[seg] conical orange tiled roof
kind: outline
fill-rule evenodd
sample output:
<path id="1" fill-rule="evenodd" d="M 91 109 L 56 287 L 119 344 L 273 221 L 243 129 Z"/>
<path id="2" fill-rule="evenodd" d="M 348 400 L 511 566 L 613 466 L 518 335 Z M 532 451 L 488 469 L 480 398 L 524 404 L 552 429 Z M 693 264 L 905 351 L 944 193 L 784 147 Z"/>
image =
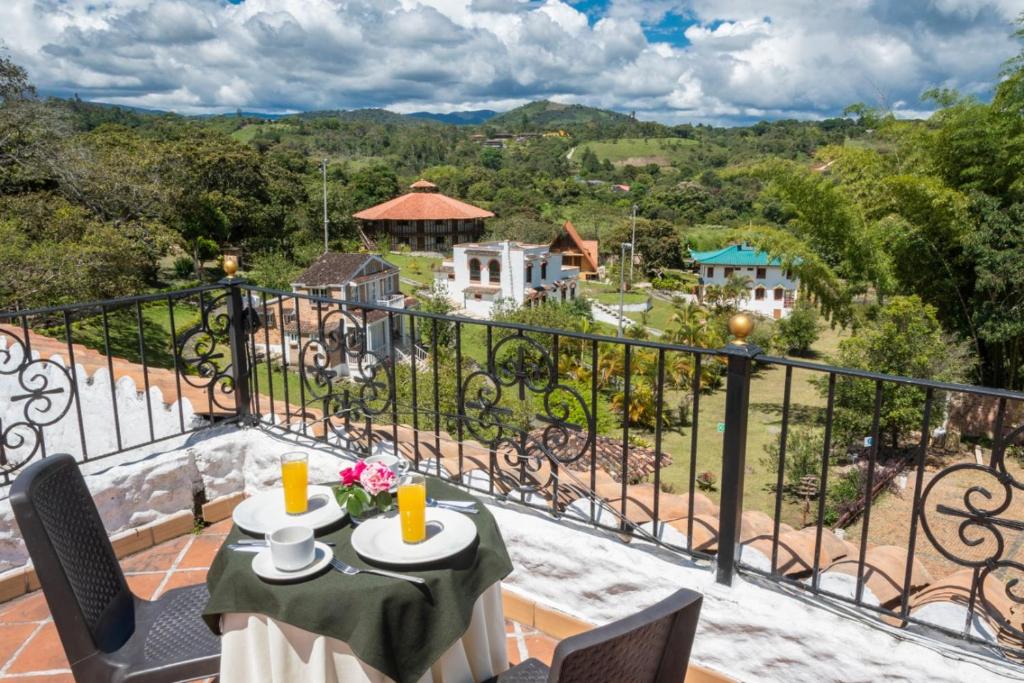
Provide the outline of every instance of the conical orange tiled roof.
<path id="1" fill-rule="evenodd" d="M 368 221 L 393 220 L 460 220 L 487 218 L 495 216 L 492 212 L 455 199 L 436 191 L 436 185 L 425 180 L 419 180 L 411 186 L 413 191 L 354 214 L 355 218 Z"/>

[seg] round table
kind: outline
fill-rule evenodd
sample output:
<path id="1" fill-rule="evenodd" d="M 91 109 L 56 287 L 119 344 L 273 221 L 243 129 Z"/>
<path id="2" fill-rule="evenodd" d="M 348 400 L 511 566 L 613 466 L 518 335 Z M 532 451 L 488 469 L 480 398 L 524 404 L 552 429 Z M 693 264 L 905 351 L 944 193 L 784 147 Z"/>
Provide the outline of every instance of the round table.
<path id="1" fill-rule="evenodd" d="M 398 569 L 425 579 L 426 586 L 366 573 L 350 576 L 331 570 L 303 582 L 280 584 L 264 582 L 251 571 L 252 554 L 229 550 L 226 545 L 247 535 L 234 527 L 211 565 L 207 580 L 211 596 L 203 616 L 210 628 L 222 635 L 221 682 L 241 681 L 336 681 L 464 683 L 483 680 L 508 669 L 500 581 L 513 569 L 495 520 L 481 503 L 479 515 L 468 515 L 477 527 L 477 541 L 457 556 L 430 566 Z M 334 542 L 335 555 L 355 567 L 373 566 L 358 557 L 351 546 L 352 525 L 346 520 L 340 528 L 318 532 L 318 540 Z M 432 477 L 427 480 L 428 495 L 440 499 L 473 500 L 466 492 Z"/>

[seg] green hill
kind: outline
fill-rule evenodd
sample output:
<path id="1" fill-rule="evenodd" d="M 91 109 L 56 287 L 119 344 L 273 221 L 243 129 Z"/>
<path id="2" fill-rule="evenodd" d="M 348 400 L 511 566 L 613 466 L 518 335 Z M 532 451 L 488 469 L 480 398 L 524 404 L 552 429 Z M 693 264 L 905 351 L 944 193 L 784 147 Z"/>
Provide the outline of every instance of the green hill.
<path id="1" fill-rule="evenodd" d="M 622 113 L 574 104 L 563 104 L 546 100 L 540 100 L 516 108 L 490 119 L 486 124 L 499 127 L 523 129 L 528 128 L 549 129 L 563 127 L 573 127 L 591 123 L 610 123 L 625 124 L 636 123 L 632 117 Z"/>

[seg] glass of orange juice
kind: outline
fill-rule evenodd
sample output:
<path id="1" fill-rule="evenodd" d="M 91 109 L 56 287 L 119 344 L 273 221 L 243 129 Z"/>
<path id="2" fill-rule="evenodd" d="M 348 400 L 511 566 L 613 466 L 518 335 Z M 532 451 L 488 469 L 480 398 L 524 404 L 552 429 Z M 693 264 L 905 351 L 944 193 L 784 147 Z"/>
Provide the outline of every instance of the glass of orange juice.
<path id="1" fill-rule="evenodd" d="M 397 492 L 398 506 L 401 524 L 402 539 L 404 543 L 413 544 L 423 542 L 426 538 L 426 484 L 425 477 L 418 473 L 408 473 L 401 478 Z"/>
<path id="2" fill-rule="evenodd" d="M 304 452 L 289 452 L 281 455 L 281 470 L 285 504 L 285 510 L 287 514 L 301 514 L 306 512 L 308 508 L 308 454 Z"/>

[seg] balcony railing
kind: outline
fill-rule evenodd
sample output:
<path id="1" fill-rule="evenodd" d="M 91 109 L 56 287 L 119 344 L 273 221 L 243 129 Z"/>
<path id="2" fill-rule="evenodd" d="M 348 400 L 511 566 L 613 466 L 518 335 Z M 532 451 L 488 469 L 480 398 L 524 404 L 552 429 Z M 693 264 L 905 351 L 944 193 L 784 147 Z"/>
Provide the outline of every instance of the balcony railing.
<path id="1" fill-rule="evenodd" d="M 738 572 L 758 575 L 826 600 L 850 603 L 900 626 L 921 625 L 989 645 L 1020 658 L 1024 632 L 1011 615 L 1024 600 L 1017 583 L 1024 571 L 1019 500 L 1024 481 L 1012 457 L 1023 433 L 1021 393 L 886 375 L 766 355 L 741 339 L 718 350 L 439 315 L 383 305 L 361 304 L 266 289 L 230 280 L 214 285 L 161 294 L 35 310 L 0 312 L 0 485 L 7 486 L 26 463 L 55 451 L 46 442 L 63 434 L 62 446 L 87 462 L 226 421 L 295 432 L 362 454 L 387 441 L 417 467 L 476 490 L 673 550 L 701 562 L 712 561 L 718 581 L 728 584 Z M 83 419 L 84 378 L 77 375 L 98 357 L 111 377 L 130 372 L 145 395 L 147 424 L 126 429 L 112 382 L 109 421 L 96 425 Z M 931 464 L 932 441 L 955 403 L 990 407 L 991 449 L 983 460 Z M 957 588 L 968 615 L 964 628 L 949 628 L 915 616 L 928 590 Z M 878 492 L 905 478 L 912 489 L 904 519 L 871 504 Z M 748 452 L 755 442 L 769 446 L 768 479 L 755 486 L 749 478 L 755 461 Z M 838 482 L 848 485 L 855 470 L 859 488 L 838 512 L 828 502 Z M 887 421 L 894 406 L 917 422 L 908 435 L 889 434 Z M 979 635 L 970 615 L 982 613 L 997 627 L 998 640 Z M 287 349 L 286 306 L 313 316 L 291 321 L 298 344 Z M 157 386 L 177 419 L 171 428 L 149 390 Z M 772 415 L 770 429 L 748 434 L 751 416 Z M 867 425 L 861 444 L 848 441 L 850 420 Z M 117 439 L 97 447 L 91 434 L 112 428 Z M 855 524 L 847 538 L 838 534 L 838 520 Z M 808 448 L 807 424 L 822 432 Z M 199 421 L 184 419 L 187 398 Z M 753 382 L 768 373 L 781 375 L 776 382 Z M 384 335 L 372 323 L 387 318 Z M 321 304 L 299 307 L 299 298 Z M 780 393 L 775 403 L 763 393 Z"/>

